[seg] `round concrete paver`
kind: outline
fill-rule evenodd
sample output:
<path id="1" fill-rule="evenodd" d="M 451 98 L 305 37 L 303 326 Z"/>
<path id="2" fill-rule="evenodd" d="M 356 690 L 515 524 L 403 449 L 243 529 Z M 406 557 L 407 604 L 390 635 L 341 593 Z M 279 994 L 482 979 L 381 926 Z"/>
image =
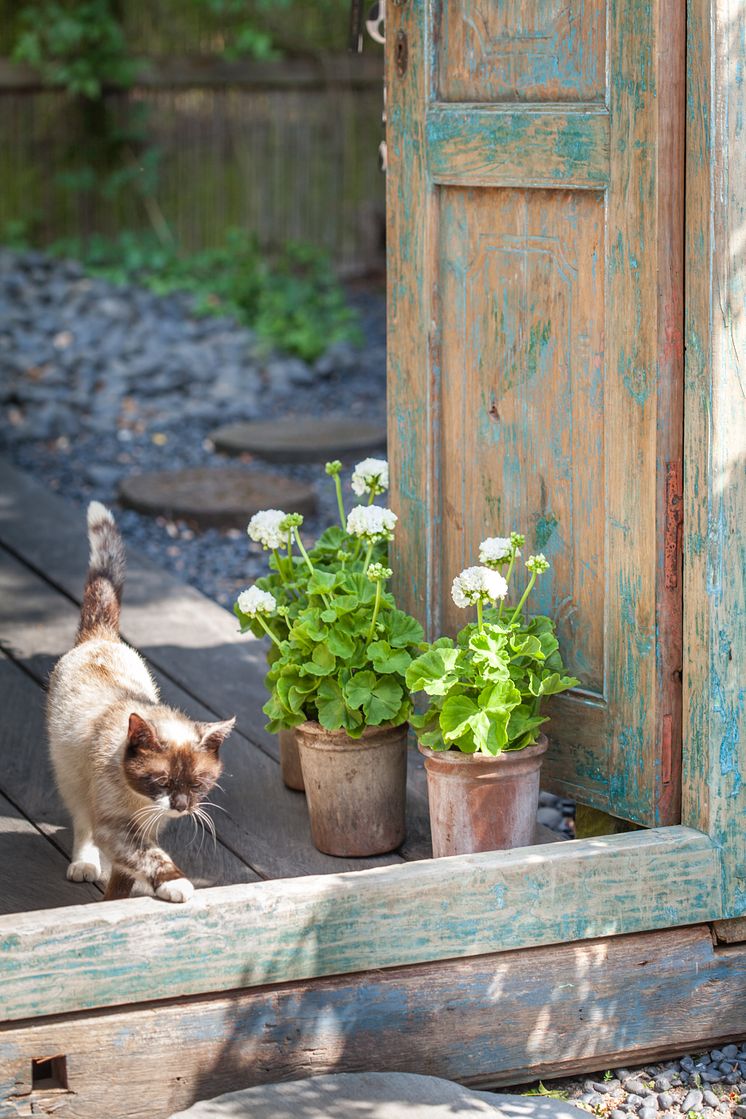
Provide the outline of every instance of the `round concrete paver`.
<path id="1" fill-rule="evenodd" d="M 132 475 L 122 480 L 119 493 L 123 504 L 145 514 L 184 520 L 198 528 L 219 527 L 244 527 L 253 514 L 267 507 L 282 508 L 307 515 L 314 511 L 316 504 L 315 492 L 308 484 L 275 474 L 250 473 L 240 467 L 212 468 L 208 467 Z"/>
<path id="2" fill-rule="evenodd" d="M 321 418 L 289 417 L 275 421 L 256 421 L 226 425 L 211 433 L 210 437 L 218 451 L 234 455 L 249 453 L 269 461 L 286 463 L 323 462 L 337 458 L 364 454 L 385 447 L 386 431 L 384 424 L 365 421 L 349 416 L 331 414 Z"/>
<path id="3" fill-rule="evenodd" d="M 475 1119 L 480 1116 L 490 1116 L 494 1119 L 582 1119 L 584 1113 L 572 1104 L 553 1099 L 471 1091 L 453 1082 L 435 1077 L 406 1073 L 355 1073 L 326 1075 L 303 1080 L 248 1088 L 194 1104 L 188 1110 L 172 1115 L 172 1119 L 319 1119 L 448 1119 L 460 1114 Z"/>

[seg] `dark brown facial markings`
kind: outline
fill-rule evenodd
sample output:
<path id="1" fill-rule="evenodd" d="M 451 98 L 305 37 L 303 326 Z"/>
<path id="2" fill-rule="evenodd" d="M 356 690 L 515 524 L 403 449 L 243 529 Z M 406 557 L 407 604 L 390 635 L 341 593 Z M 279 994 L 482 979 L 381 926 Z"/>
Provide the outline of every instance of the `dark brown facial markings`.
<path id="1" fill-rule="evenodd" d="M 172 810 L 191 813 L 209 794 L 220 776 L 222 765 L 216 748 L 204 748 L 173 744 L 159 740 L 153 726 L 134 714 L 130 719 L 129 735 L 123 763 L 125 777 L 130 787 L 140 794 L 154 801 L 163 796 L 169 796 Z"/>

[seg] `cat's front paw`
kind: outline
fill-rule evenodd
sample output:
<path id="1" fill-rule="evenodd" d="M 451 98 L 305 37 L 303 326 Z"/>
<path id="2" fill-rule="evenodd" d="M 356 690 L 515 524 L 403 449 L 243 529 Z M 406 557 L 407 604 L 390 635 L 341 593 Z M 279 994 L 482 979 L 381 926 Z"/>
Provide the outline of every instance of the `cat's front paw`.
<path id="1" fill-rule="evenodd" d="M 179 878 L 163 882 L 156 890 L 156 897 L 170 902 L 179 903 L 184 903 L 189 901 L 192 897 L 194 893 L 194 886 L 187 878 Z"/>
<path id="2" fill-rule="evenodd" d="M 77 860 L 70 863 L 67 869 L 67 879 L 76 882 L 83 882 L 96 883 L 102 876 L 102 869 L 100 863 L 95 863 L 83 860 Z"/>

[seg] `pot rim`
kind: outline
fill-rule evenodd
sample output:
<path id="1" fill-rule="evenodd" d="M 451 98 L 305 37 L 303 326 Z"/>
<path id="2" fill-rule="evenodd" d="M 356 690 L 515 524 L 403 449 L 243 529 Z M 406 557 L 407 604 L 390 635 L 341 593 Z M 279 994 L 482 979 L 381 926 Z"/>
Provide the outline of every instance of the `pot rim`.
<path id="1" fill-rule="evenodd" d="M 540 733 L 536 743 L 520 750 L 504 751 L 496 755 L 491 755 L 480 752 L 469 754 L 456 750 L 451 749 L 443 751 L 431 749 L 418 742 L 417 746 L 420 753 L 427 759 L 433 759 L 446 765 L 457 766 L 468 766 L 476 764 L 498 765 L 508 765 L 520 759 L 530 759 L 537 758 L 544 754 L 548 748 L 549 744 L 548 738 L 544 733 Z"/>
<path id="2" fill-rule="evenodd" d="M 409 724 L 405 722 L 397 725 L 366 726 L 359 738 L 351 738 L 344 729 L 328 730 L 316 721 L 309 720 L 294 728 L 297 733 L 298 746 L 314 749 L 358 750 L 367 746 L 372 748 L 379 744 L 387 744 L 407 739 Z"/>

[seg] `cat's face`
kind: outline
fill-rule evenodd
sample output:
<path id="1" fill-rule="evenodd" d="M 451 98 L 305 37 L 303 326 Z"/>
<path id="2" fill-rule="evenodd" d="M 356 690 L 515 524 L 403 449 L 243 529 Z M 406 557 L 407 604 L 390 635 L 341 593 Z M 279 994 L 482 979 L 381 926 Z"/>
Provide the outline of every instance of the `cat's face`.
<path id="1" fill-rule="evenodd" d="M 176 723 L 157 726 L 133 713 L 129 720 L 128 737 L 123 764 L 125 778 L 132 789 L 150 800 L 155 808 L 161 809 L 164 815 L 175 816 L 197 813 L 215 785 L 223 769 L 218 750 L 234 725 L 234 719 L 216 723 Z"/>

